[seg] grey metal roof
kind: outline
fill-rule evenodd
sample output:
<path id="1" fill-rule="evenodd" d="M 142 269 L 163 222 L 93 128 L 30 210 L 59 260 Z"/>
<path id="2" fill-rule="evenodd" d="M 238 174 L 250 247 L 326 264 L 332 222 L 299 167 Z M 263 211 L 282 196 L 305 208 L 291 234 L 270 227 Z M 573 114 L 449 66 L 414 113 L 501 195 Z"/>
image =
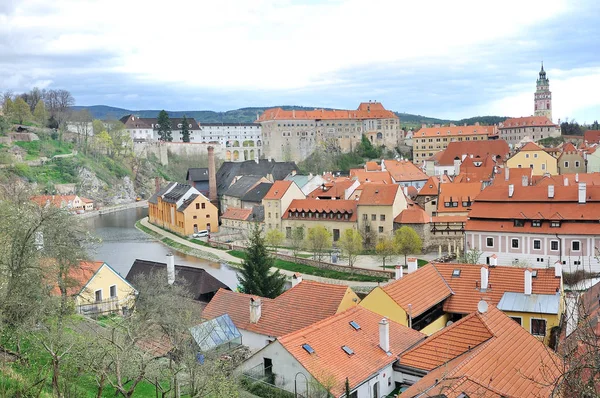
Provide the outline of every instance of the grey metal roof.
<path id="1" fill-rule="evenodd" d="M 259 175 L 244 175 L 237 181 L 228 189 L 222 195 L 241 198 L 257 184 L 263 177 Z"/>
<path id="2" fill-rule="evenodd" d="M 560 306 L 560 297 L 558 293 L 554 295 L 537 294 L 525 295 L 524 293 L 510 292 L 505 292 L 502 298 L 498 304 L 497 308 L 503 311 L 516 312 L 521 312 L 547 314 L 558 314 Z"/>
<path id="3" fill-rule="evenodd" d="M 190 185 L 184 184 L 176 183 L 176 186 L 168 192 L 162 195 L 163 202 L 164 201 L 169 203 L 173 203 L 176 202 L 183 196 L 188 192 L 191 187 Z"/>
<path id="4" fill-rule="evenodd" d="M 154 194 L 152 195 L 148 201 L 153 204 L 157 204 L 158 202 L 158 197 L 164 195 L 165 192 L 173 186 L 177 184 L 178 183 L 172 182 L 161 188 Z"/>
<path id="5" fill-rule="evenodd" d="M 190 332 L 202 352 L 206 352 L 219 347 L 227 343 L 233 342 L 237 345 L 241 345 L 241 334 L 227 313 L 220 316 L 190 328 Z"/>
<path id="6" fill-rule="evenodd" d="M 182 212 L 189 207 L 190 204 L 199 196 L 201 195 L 197 194 L 192 194 L 189 198 L 185 200 L 182 204 L 177 210 L 177 211 Z"/>
<path id="7" fill-rule="evenodd" d="M 280 162 L 270 161 L 266 159 L 260 159 L 258 163 L 252 160 L 241 162 L 224 162 L 216 173 L 218 195 L 222 195 L 230 186 L 236 176 L 249 175 L 259 175 L 265 177 L 269 175 L 273 175 L 273 181 L 282 180 L 294 170 L 298 170 L 297 165 L 293 162 Z"/>
<path id="8" fill-rule="evenodd" d="M 208 168 L 189 168 L 187 172 L 186 179 L 186 181 L 191 181 L 195 182 L 202 181 L 208 181 L 209 179 Z"/>
<path id="9" fill-rule="evenodd" d="M 264 197 L 268 192 L 273 184 L 274 183 L 270 183 L 262 182 L 255 187 L 249 190 L 241 199 L 244 202 L 255 202 L 260 203 Z"/>
<path id="10" fill-rule="evenodd" d="M 252 208 L 252 212 L 248 218 L 247 217 L 247 221 L 259 222 L 263 222 L 264 220 L 264 206 L 262 205 L 257 205 Z"/>
<path id="11" fill-rule="evenodd" d="M 303 175 L 297 174 L 295 175 L 290 175 L 286 176 L 285 180 L 294 182 L 301 188 L 305 186 L 310 180 L 310 177 L 307 175 Z"/>

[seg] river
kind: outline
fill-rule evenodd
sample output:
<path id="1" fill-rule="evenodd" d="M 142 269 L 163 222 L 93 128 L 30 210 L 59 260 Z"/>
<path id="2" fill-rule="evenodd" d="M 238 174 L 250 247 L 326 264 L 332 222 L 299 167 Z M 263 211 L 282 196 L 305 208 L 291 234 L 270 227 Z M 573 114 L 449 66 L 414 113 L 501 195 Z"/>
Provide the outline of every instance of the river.
<path id="1" fill-rule="evenodd" d="M 125 277 L 136 259 L 141 259 L 165 263 L 165 255 L 170 252 L 175 253 L 175 264 L 203 268 L 234 290 L 237 285 L 236 271 L 228 266 L 184 254 L 166 246 L 138 230 L 134 226 L 136 221 L 148 215 L 148 208 L 132 208 L 109 214 L 101 215 L 85 220 L 90 224 L 91 233 L 101 239 L 101 243 L 90 255 L 94 260 L 104 261 Z"/>

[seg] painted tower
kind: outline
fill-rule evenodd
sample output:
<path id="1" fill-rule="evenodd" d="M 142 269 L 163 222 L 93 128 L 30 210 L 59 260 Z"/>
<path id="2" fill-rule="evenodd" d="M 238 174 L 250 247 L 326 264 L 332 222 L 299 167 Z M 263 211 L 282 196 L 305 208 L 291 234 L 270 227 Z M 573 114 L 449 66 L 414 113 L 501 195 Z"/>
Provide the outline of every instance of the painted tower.
<path id="1" fill-rule="evenodd" d="M 543 62 L 539 73 L 539 77 L 537 80 L 536 90 L 534 98 L 534 116 L 545 116 L 552 121 L 552 101 L 551 92 L 549 89 L 549 81 L 546 76 L 546 72 L 544 71 Z"/>

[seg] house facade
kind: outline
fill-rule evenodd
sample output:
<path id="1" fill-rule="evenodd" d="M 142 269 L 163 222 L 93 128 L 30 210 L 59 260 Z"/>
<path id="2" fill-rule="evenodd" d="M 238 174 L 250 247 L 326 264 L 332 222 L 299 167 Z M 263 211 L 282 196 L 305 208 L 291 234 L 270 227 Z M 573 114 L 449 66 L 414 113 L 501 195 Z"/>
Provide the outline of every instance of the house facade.
<path id="1" fill-rule="evenodd" d="M 274 182 L 267 194 L 263 197 L 264 217 L 265 228 L 268 230 L 275 229 L 282 231 L 282 217 L 285 211 L 290 205 L 293 200 L 300 199 L 305 199 L 305 195 L 297 185 L 292 181 L 284 181 L 280 180 Z"/>
<path id="2" fill-rule="evenodd" d="M 561 152 L 557 160 L 557 168 L 558 174 L 567 174 L 582 173 L 582 174 L 586 172 L 586 162 L 583 153 L 576 148 L 573 144 L 569 143 L 565 143 L 561 148 Z"/>
<path id="3" fill-rule="evenodd" d="M 224 160 L 238 162 L 249 160 L 259 159 L 262 154 L 261 126 L 257 123 L 198 123 L 198 130 L 194 130 L 193 142 L 198 142 L 207 143 L 216 142 L 220 143 L 222 147 L 226 148 Z"/>
<path id="4" fill-rule="evenodd" d="M 501 139 L 504 139 L 513 149 L 521 143 L 529 140 L 534 142 L 549 137 L 557 137 L 561 135 L 560 126 L 554 124 L 549 116 L 543 115 L 538 115 L 526 117 L 512 118 L 506 120 L 498 126 L 499 135 Z"/>
<path id="5" fill-rule="evenodd" d="M 394 220 L 403 210 L 407 208 L 407 200 L 402 188 L 399 185 L 393 184 L 364 183 L 362 187 L 357 207 L 359 228 L 374 235 L 377 238 L 381 236 L 390 236 L 394 230 Z M 365 242 L 371 244 L 375 242 Z"/>
<path id="6" fill-rule="evenodd" d="M 554 175 L 558 174 L 557 159 L 544 150 L 544 149 L 532 142 L 529 142 L 521 148 L 506 161 L 506 167 L 511 168 L 531 168 L 533 175 L 541 175 L 546 174 Z"/>
<path id="7" fill-rule="evenodd" d="M 85 209 L 86 204 L 79 196 L 75 195 L 42 195 L 38 196 L 33 196 L 29 199 L 41 206 L 52 206 L 66 209 L 70 211 Z M 93 201 L 92 203 L 92 209 L 93 207 Z"/>

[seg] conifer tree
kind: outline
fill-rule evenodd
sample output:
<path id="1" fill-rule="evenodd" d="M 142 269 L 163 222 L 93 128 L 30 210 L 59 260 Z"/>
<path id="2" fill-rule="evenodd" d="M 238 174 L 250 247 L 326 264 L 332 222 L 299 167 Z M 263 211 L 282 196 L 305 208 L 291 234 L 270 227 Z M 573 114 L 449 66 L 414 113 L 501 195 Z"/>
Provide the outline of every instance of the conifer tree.
<path id="1" fill-rule="evenodd" d="M 158 126 L 158 137 L 160 141 L 165 141 L 169 142 L 173 141 L 172 134 L 171 126 L 171 122 L 167 112 L 165 110 L 161 110 L 158 116 L 157 122 Z"/>
<path id="2" fill-rule="evenodd" d="M 190 130 L 188 124 L 189 124 L 187 119 L 185 115 L 184 114 L 182 121 L 182 127 L 181 131 L 182 141 L 185 142 L 189 143 L 190 141 Z"/>
<path id="3" fill-rule="evenodd" d="M 272 273 L 270 269 L 274 264 L 274 260 L 267 250 L 261 229 L 256 225 L 249 236 L 249 244 L 245 251 L 245 258 L 242 263 L 242 268 L 239 273 L 238 278 L 240 285 L 240 292 L 248 294 L 257 295 L 262 297 L 275 298 L 283 292 L 285 284 L 285 276 L 281 274 L 278 270 Z"/>

